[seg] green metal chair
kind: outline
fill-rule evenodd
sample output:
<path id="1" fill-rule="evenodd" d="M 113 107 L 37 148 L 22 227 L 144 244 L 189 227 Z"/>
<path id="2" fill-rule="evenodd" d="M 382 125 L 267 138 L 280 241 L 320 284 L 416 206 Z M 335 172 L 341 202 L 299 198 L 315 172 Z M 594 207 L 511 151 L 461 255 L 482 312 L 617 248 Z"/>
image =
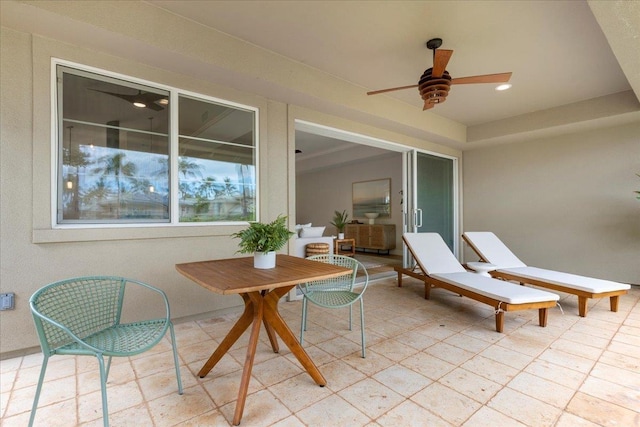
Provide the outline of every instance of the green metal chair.
<path id="1" fill-rule="evenodd" d="M 55 354 L 66 355 L 95 356 L 99 363 L 104 427 L 109 425 L 106 386 L 112 357 L 127 357 L 142 353 L 152 348 L 162 340 L 168 329 L 170 332 L 179 394 L 183 393 L 173 326 L 167 297 L 163 291 L 142 282 L 120 277 L 100 276 L 67 279 L 49 284 L 35 292 L 30 299 L 30 306 L 44 357 L 28 426 L 33 426 L 39 398 L 49 358 Z M 163 313 L 161 318 L 125 323 L 121 323 L 125 294 L 133 293 L 130 304 L 146 304 L 156 301 L 164 301 L 164 307 L 157 307 Z M 105 368 L 104 357 L 109 358 Z"/>
<path id="2" fill-rule="evenodd" d="M 349 330 L 352 330 L 352 306 L 358 300 L 360 304 L 362 355 L 365 359 L 364 307 L 363 302 L 363 295 L 368 285 L 369 277 L 364 265 L 352 257 L 330 254 L 322 254 L 308 257 L 306 259 L 337 265 L 351 269 L 352 272 L 339 277 L 309 282 L 297 286 L 303 294 L 300 343 L 304 343 L 304 332 L 307 328 L 307 303 L 309 302 L 325 308 L 334 308 L 349 307 Z M 363 282 L 362 287 L 358 292 L 354 290 L 358 271 L 362 272 Z"/>

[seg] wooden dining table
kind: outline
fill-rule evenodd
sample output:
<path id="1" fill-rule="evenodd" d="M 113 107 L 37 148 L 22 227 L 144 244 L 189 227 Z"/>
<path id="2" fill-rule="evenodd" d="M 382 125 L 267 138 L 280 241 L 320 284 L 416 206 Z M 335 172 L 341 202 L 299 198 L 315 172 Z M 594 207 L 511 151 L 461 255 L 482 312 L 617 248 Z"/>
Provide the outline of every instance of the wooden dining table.
<path id="1" fill-rule="evenodd" d="M 239 294 L 244 299 L 244 311 L 240 317 L 197 374 L 203 379 L 217 363 L 229 350 L 242 334 L 251 326 L 250 336 L 233 421 L 234 426 L 240 424 L 244 408 L 261 326 L 264 325 L 274 352 L 279 353 L 277 334 L 316 383 L 322 387 L 326 385 L 326 380 L 299 342 L 278 311 L 278 304 L 281 298 L 289 292 L 297 284 L 349 274 L 351 270 L 343 267 L 292 256 L 278 254 L 276 258 L 276 267 L 271 269 L 257 269 L 253 267 L 253 257 L 244 257 L 176 264 L 176 271 L 214 293 L 225 295 Z"/>

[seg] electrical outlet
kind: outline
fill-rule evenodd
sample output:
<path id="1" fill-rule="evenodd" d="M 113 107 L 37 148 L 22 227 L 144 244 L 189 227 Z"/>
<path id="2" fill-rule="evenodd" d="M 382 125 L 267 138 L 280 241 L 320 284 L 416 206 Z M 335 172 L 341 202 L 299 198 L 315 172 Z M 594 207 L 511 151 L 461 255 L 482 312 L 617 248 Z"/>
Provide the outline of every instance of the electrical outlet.
<path id="1" fill-rule="evenodd" d="M 0 311 L 5 310 L 13 310 L 14 308 L 14 303 L 15 297 L 14 293 L 2 293 L 4 294 L 0 294 Z"/>

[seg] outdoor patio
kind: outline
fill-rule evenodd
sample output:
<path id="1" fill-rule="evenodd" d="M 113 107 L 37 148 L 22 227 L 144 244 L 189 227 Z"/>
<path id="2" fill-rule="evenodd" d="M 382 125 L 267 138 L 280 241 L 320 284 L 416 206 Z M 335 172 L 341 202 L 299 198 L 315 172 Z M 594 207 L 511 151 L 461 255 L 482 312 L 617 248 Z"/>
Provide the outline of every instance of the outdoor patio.
<path id="1" fill-rule="evenodd" d="M 558 307 L 550 310 L 547 328 L 538 327 L 538 310 L 505 313 L 505 333 L 496 333 L 493 310 L 480 303 L 434 288 L 430 301 L 423 300 L 423 283 L 408 277 L 398 289 L 394 277 L 372 283 L 365 294 L 367 358 L 360 358 L 359 320 L 354 306 L 354 331 L 347 330 L 348 310 L 325 310 L 310 305 L 305 347 L 328 381 L 327 387 L 321 388 L 307 375 L 283 343 L 279 355 L 273 353 L 263 329 L 241 426 L 589 426 L 594 425 L 640 426 L 640 288 L 636 286 L 621 299 L 618 313 L 609 312 L 609 299 L 591 301 L 587 318 L 577 316 L 577 297 L 563 295 L 560 301 L 564 315 Z M 150 352 L 128 359 L 114 359 L 107 387 L 111 426 L 228 426 L 233 416 L 248 334 L 244 335 L 204 380 L 195 374 L 238 317 L 238 313 L 217 318 L 176 324 L 176 330 L 185 395 L 178 396 L 170 344 L 166 340 Z M 36 426 L 101 426 L 100 385 L 96 359 L 55 356 L 50 361 L 36 419 Z M 42 356 L 35 354 L 1 361 L 1 423 L 4 427 L 27 426 Z M 295 334 L 299 334 L 301 302 L 282 302 L 280 310 Z"/>

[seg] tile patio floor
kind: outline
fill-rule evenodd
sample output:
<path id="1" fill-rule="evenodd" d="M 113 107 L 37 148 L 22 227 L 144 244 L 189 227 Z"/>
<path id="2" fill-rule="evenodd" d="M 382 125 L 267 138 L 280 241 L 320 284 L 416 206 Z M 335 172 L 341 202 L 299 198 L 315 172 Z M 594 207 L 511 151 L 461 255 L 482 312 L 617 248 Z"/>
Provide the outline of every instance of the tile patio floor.
<path id="1" fill-rule="evenodd" d="M 640 426 L 640 288 L 635 287 L 621 299 L 618 313 L 609 312 L 608 299 L 591 301 L 587 318 L 577 316 L 577 297 L 562 295 L 563 314 L 556 308 L 550 311 L 547 328 L 537 326 L 537 310 L 505 313 L 505 334 L 496 333 L 493 312 L 485 305 L 434 288 L 431 301 L 424 300 L 422 283 L 408 277 L 400 289 L 392 278 L 372 283 L 365 296 L 367 359 L 360 358 L 358 321 L 348 332 L 346 310 L 323 310 L 311 305 L 305 347 L 328 381 L 326 388 L 317 387 L 282 342 L 280 354 L 273 354 L 263 329 L 241 426 L 499 426 Z M 169 342 L 163 342 L 152 351 L 129 359 L 114 359 L 108 385 L 111 426 L 228 426 L 232 417 L 247 343 L 246 333 L 205 379 L 196 378 L 197 371 L 237 318 L 238 314 L 175 325 L 185 393 L 178 396 Z M 36 419 L 37 426 L 102 426 L 98 372 L 96 359 L 55 356 L 50 361 Z M 36 354 L 1 361 L 1 425 L 7 427 L 27 425 L 42 357 Z M 299 327 L 301 304 L 297 301 L 281 303 L 281 313 L 297 335 Z"/>

